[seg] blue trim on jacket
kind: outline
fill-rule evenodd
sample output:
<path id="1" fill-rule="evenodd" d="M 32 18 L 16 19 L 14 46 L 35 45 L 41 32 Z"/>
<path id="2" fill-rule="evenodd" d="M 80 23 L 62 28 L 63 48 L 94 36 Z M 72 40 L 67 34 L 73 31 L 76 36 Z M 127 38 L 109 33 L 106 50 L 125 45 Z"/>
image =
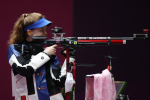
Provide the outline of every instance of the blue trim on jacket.
<path id="1" fill-rule="evenodd" d="M 38 69 L 37 70 L 35 73 L 36 85 L 37 90 L 38 94 L 39 100 L 51 100 L 48 98 L 50 98 L 47 86 L 46 78 L 46 74 L 45 65 L 42 66 Z M 44 89 L 39 90 L 38 88 L 40 88 L 42 87 L 46 88 Z M 37 73 L 43 73 L 43 75 L 37 75 Z"/>
<path id="2" fill-rule="evenodd" d="M 8 49 L 8 56 L 7 61 L 9 61 L 9 60 L 13 53 L 16 57 L 20 55 L 20 52 L 19 52 L 14 48 L 14 44 L 11 44 Z"/>

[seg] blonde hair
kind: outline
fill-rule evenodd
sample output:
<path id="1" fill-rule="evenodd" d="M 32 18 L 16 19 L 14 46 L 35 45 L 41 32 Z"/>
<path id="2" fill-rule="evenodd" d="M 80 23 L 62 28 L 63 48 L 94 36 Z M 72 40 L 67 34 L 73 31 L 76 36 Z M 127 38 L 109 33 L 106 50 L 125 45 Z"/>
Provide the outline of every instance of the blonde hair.
<path id="1" fill-rule="evenodd" d="M 18 18 L 18 19 L 14 25 L 14 26 L 13 30 L 11 35 L 10 33 L 10 38 L 8 42 L 8 45 L 14 44 L 21 43 L 26 40 L 27 36 L 27 34 L 28 33 L 24 32 L 24 28 L 34 23 L 45 16 L 41 15 L 43 14 L 37 13 L 32 13 L 28 14 L 22 14 L 20 18 Z"/>

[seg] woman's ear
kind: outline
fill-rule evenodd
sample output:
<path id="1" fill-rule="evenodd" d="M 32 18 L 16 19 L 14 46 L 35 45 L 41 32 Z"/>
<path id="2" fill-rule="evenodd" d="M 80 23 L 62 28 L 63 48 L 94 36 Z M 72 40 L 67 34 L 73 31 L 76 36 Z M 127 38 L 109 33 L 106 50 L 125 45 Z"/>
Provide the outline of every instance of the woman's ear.
<path id="1" fill-rule="evenodd" d="M 32 36 L 32 34 L 31 30 L 27 30 L 27 34 L 30 36 Z"/>

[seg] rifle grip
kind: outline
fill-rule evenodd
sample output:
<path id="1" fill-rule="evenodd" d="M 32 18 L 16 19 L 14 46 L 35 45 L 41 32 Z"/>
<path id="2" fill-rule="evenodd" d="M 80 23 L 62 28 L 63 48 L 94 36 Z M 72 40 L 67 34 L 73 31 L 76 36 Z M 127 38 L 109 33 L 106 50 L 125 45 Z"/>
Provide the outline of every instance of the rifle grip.
<path id="1" fill-rule="evenodd" d="M 65 48 L 63 49 L 62 49 L 60 53 L 65 57 L 66 57 L 66 54 L 63 52 L 67 49 Z"/>

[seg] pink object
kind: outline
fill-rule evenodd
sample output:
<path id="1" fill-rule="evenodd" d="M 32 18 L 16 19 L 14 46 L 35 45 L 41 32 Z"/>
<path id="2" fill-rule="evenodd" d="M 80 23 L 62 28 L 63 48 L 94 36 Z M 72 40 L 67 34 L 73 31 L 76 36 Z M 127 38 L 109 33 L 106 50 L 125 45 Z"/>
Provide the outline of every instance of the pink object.
<path id="1" fill-rule="evenodd" d="M 87 77 L 86 80 L 86 96 L 85 100 L 116 100 L 116 92 L 114 79 L 111 77 L 111 73 L 107 70 L 109 69 L 106 69 L 102 71 L 102 74 L 96 74 L 88 75 L 86 76 L 91 76 L 91 77 Z M 92 77 L 93 75 L 94 77 L 93 79 Z"/>

